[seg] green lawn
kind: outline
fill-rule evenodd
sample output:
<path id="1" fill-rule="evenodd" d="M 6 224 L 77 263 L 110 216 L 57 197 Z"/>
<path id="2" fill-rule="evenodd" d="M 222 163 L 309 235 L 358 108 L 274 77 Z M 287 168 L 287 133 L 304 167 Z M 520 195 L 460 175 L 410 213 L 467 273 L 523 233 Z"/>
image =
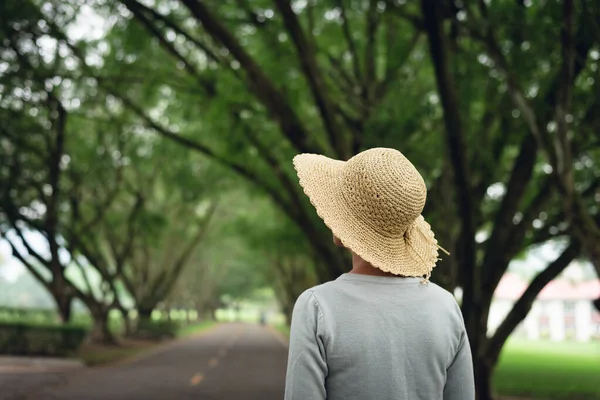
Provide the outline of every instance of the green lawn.
<path id="1" fill-rule="evenodd" d="M 118 346 L 89 345 L 85 345 L 73 356 L 83 361 L 84 364 L 90 367 L 95 366 L 101 366 L 109 364 L 113 364 L 137 355 L 145 351 L 149 351 L 157 346 L 157 343 L 136 341 L 127 341 Z"/>
<path id="2" fill-rule="evenodd" d="M 547 341 L 533 342 L 513 339 L 507 344 L 504 349 L 494 377 L 494 384 L 497 392 L 504 395 L 527 396 L 544 399 L 587 400 L 600 399 L 600 342 L 579 343 L 569 342 L 556 343 Z"/>
<path id="3" fill-rule="evenodd" d="M 277 324 L 273 326 L 273 327 L 283 335 L 289 339 L 290 329 L 289 325 L 285 324 Z"/>
<path id="4" fill-rule="evenodd" d="M 195 324 L 182 327 L 177 333 L 177 337 L 183 337 L 199 333 L 215 325 L 216 325 L 217 321 L 205 320 L 205 321 Z"/>

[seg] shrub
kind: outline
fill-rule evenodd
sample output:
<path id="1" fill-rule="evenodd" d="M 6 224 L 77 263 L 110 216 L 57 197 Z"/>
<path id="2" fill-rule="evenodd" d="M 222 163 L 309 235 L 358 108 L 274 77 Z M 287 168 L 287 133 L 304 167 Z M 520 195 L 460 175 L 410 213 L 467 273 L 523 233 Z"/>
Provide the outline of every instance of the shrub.
<path id="1" fill-rule="evenodd" d="M 86 337 L 88 331 L 84 328 L 79 326 L 65 325 L 44 325 L 20 323 L 5 323 L 0 323 L 0 354 L 19 355 L 62 356 L 78 349 Z"/>
<path id="2" fill-rule="evenodd" d="M 56 310 L 57 309 L 47 308 L 27 308 L 5 307 L 0 306 L 0 321 L 5 322 L 7 321 L 11 322 L 31 322 L 51 324 L 56 322 L 60 318 Z"/>
<path id="3" fill-rule="evenodd" d="M 138 321 L 136 332 L 136 337 L 153 340 L 171 339 L 175 337 L 180 327 L 178 323 L 174 321 L 164 320 L 147 320 L 143 319 Z"/>

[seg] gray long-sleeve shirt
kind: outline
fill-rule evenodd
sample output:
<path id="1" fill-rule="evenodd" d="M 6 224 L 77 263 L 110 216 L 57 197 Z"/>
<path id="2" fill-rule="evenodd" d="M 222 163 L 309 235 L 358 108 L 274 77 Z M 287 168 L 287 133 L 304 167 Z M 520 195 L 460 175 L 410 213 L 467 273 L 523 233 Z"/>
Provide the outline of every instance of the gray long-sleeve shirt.
<path id="1" fill-rule="evenodd" d="M 289 355 L 285 393 L 285 400 L 471 400 L 475 398 L 471 352 L 460 310 L 452 294 L 432 283 L 422 285 L 419 278 L 386 277 L 351 274 L 344 274 L 336 280 L 309 289 L 299 297 L 294 307 L 290 335 Z"/>

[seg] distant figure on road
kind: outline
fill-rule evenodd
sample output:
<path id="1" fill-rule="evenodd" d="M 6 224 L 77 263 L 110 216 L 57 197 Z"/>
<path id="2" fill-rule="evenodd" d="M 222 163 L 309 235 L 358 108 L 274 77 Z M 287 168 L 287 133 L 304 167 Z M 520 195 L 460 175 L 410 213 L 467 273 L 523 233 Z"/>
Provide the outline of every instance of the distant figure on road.
<path id="1" fill-rule="evenodd" d="M 285 394 L 285 400 L 471 400 L 475 398 L 473 369 L 470 347 L 460 309 L 452 294 L 428 281 L 438 259 L 439 247 L 432 231 L 421 215 L 426 199 L 426 186 L 421 176 L 409 160 L 396 149 L 374 148 L 363 152 L 344 162 L 313 154 L 300 154 L 293 159 L 301 185 L 315 207 L 318 214 L 333 233 L 333 243 L 352 252 L 352 270 L 333 281 L 308 289 L 298 298 L 293 311 Z"/>

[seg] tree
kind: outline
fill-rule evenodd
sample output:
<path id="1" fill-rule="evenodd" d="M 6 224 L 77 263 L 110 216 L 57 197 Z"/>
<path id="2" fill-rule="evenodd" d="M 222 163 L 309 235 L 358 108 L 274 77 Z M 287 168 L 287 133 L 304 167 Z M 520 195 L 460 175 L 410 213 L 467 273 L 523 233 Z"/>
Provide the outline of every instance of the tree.
<path id="1" fill-rule="evenodd" d="M 132 152 L 138 148 L 133 146 L 134 140 L 126 132 L 124 121 L 115 121 L 115 115 L 103 113 L 92 104 L 84 101 L 83 106 L 88 117 L 83 119 L 76 127 L 88 134 L 78 138 L 78 146 L 70 152 L 70 167 L 66 173 L 69 177 L 70 189 L 65 201 L 69 212 L 63 224 L 62 235 L 65 240 L 65 247 L 70 253 L 81 278 L 87 296 L 81 299 L 86 305 L 93 317 L 94 325 L 92 337 L 111 343 L 116 342 L 109 328 L 109 318 L 111 310 L 116 309 L 122 313 L 126 334 L 131 331 L 127 310 L 124 304 L 127 296 L 126 291 L 121 281 L 122 262 L 131 252 L 133 240 L 131 225 L 143 206 L 143 200 L 138 196 L 129 196 L 128 188 L 132 179 L 129 165 Z M 121 242 L 117 245 L 119 257 L 113 262 L 104 255 L 108 252 L 108 244 L 115 233 L 107 231 L 107 226 L 118 229 Z M 94 115 L 102 115 L 108 118 L 104 121 L 93 120 Z"/>
<path id="2" fill-rule="evenodd" d="M 246 262 L 246 277 L 242 272 L 242 268 L 238 268 L 238 285 L 232 285 L 229 295 L 242 298 L 269 282 L 274 291 L 276 298 L 286 317 L 290 322 L 293 306 L 297 298 L 305 289 L 318 283 L 315 272 L 318 261 L 311 257 L 311 250 L 302 239 L 302 232 L 279 209 L 274 209 L 270 203 L 261 198 L 252 199 L 245 196 L 239 196 L 237 202 L 232 204 L 235 209 L 239 210 L 230 220 L 224 223 L 229 227 L 221 234 L 225 237 L 239 237 L 239 243 L 236 247 L 247 250 L 236 257 Z M 253 205 L 252 209 L 243 209 L 242 204 L 251 201 Z M 257 281 L 257 277 L 263 277 Z"/>
<path id="3" fill-rule="evenodd" d="M 154 209 L 145 210 L 138 224 L 138 235 L 136 244 L 132 247 L 132 253 L 122 274 L 122 279 L 126 287 L 133 298 L 141 320 L 150 320 L 151 314 L 158 304 L 170 296 L 180 277 L 185 270 L 197 256 L 199 246 L 205 235 L 217 204 L 214 200 L 205 205 L 200 211 L 198 205 L 188 202 L 188 208 L 178 197 L 173 197 L 164 202 L 154 200 Z M 151 234 L 139 234 L 141 230 L 150 230 Z"/>
<path id="4" fill-rule="evenodd" d="M 496 61 L 498 70 L 505 75 L 508 83 L 508 90 L 515 107 L 522 112 L 529 131 L 536 141 L 552 171 L 552 176 L 557 189 L 562 198 L 563 210 L 575 236 L 579 242 L 600 276 L 600 220 L 596 209 L 589 206 L 583 194 L 574 171 L 577 166 L 575 161 L 582 162 L 598 159 L 598 152 L 592 150 L 600 142 L 596 134 L 599 119 L 597 115 L 598 107 L 597 102 L 587 94 L 584 104 L 588 106 L 586 111 L 577 113 L 573 101 L 574 95 L 582 95 L 581 91 L 577 91 L 576 83 L 585 66 L 587 55 L 593 43 L 597 43 L 599 38 L 598 25 L 600 18 L 600 10 L 585 0 L 578 8 L 572 0 L 564 0 L 562 4 L 562 13 L 560 41 L 560 65 L 553 89 L 553 99 L 542 112 L 529 102 L 515 77 L 514 67 L 501 54 L 495 38 L 492 24 L 488 24 L 488 30 L 484 32 L 477 32 L 476 37 L 481 40 Z M 587 187 L 592 190 L 598 187 L 598 177 Z M 485 18 L 489 14 L 484 4 L 480 11 Z M 595 304 L 600 312 L 600 294 Z M 585 146 L 584 156 L 581 155 L 581 146 Z M 578 129 L 578 134 L 574 136 L 574 129 Z"/>
<path id="5" fill-rule="evenodd" d="M 135 0 L 124 0 L 119 3 L 98 3 L 94 10 L 112 20 L 113 28 L 97 42 L 75 40 L 65 35 L 63 14 L 40 9 L 38 17 L 46 23 L 50 32 L 78 64 L 78 71 L 94 83 L 90 86 L 135 115 L 139 125 L 231 169 L 266 194 L 302 233 L 319 282 L 332 279 L 347 268 L 348 259 L 330 244 L 330 236 L 297 185 L 289 160 L 298 152 L 315 152 L 345 159 L 365 147 L 384 146 L 400 148 L 423 174 L 430 190 L 425 216 L 432 224 L 442 245 L 453 254 L 442 261 L 433 276 L 449 291 L 460 285 L 464 290 L 462 308 L 475 357 L 479 398 L 491 397 L 490 377 L 504 341 L 526 314 L 537 293 L 577 255 L 584 244 L 574 226 L 588 226 L 565 214 L 576 202 L 563 205 L 555 177 L 549 172 L 526 111 L 533 107 L 540 121 L 551 121 L 558 104 L 564 111 L 566 82 L 573 92 L 571 109 L 581 109 L 584 115 L 573 115 L 572 126 L 581 132 L 595 132 L 594 99 L 598 62 L 591 49 L 598 44 L 596 14 L 579 10 L 574 17 L 579 22 L 573 45 L 565 46 L 576 51 L 571 80 L 553 66 L 561 64 L 560 30 L 566 14 L 555 4 L 525 6 L 525 2 L 501 2 L 469 4 L 425 1 L 402 4 L 390 1 L 360 2 L 339 0 L 306 2 L 224 0 L 217 2 L 190 0 L 156 2 L 151 8 Z M 559 238 L 566 242 L 562 255 L 538 275 L 493 336 L 487 338 L 487 319 L 493 292 L 512 258 L 535 245 Z M 591 135 L 573 137 L 570 156 L 562 150 L 562 169 L 569 157 L 584 167 L 573 170 L 573 184 L 592 219 L 598 215 L 592 204 L 597 188 L 597 155 Z M 511 89 L 521 88 L 521 98 Z M 432 63 L 422 62 L 428 53 Z M 503 72 L 511 64 L 511 75 Z"/>
<path id="6" fill-rule="evenodd" d="M 530 309 L 536 296 L 546 284 L 565 268 L 581 252 L 582 234 L 575 231 L 592 229 L 588 223 L 582 229 L 570 218 L 569 234 L 573 236 L 560 257 L 539 273 L 491 338 L 487 338 L 487 320 L 493 292 L 511 260 L 523 246 L 527 227 L 514 220 L 520 204 L 533 184 L 540 143 L 536 139 L 541 130 L 535 120 L 547 121 L 541 126 L 549 125 L 556 118 L 564 118 L 565 94 L 577 90 L 585 98 L 591 94 L 588 87 L 577 85 L 575 76 L 586 73 L 586 59 L 594 40 L 589 34 L 597 16 L 582 13 L 577 17 L 580 23 L 576 46 L 572 30 L 563 35 L 570 44 L 570 51 L 561 50 L 565 64 L 559 71 L 539 76 L 519 76 L 508 70 L 507 54 L 519 63 L 524 55 L 519 51 L 502 51 L 496 39 L 497 35 L 515 47 L 525 42 L 525 5 L 500 5 L 490 12 L 484 2 L 479 2 L 478 13 L 468 7 L 445 10 L 441 2 L 423 0 L 421 4 L 423 17 L 422 26 L 428 34 L 430 51 L 443 110 L 449 156 L 454 174 L 457 200 L 461 225 L 461 262 L 464 266 L 465 284 L 462 309 L 474 354 L 476 376 L 479 398 L 486 399 L 491 397 L 490 378 L 504 342 Z M 524 120 L 519 128 L 535 130 L 532 136 L 524 136 L 518 150 L 501 204 L 495 214 L 495 221 L 481 257 L 477 249 L 475 220 L 481 218 L 473 200 L 477 196 L 472 167 L 468 162 L 466 143 L 470 132 L 464 123 L 462 109 L 469 107 L 468 100 L 459 95 L 458 76 L 451 61 L 453 46 L 461 48 L 456 34 L 444 32 L 443 22 L 448 11 L 454 26 L 467 30 L 463 34 L 485 43 L 491 59 L 487 65 L 501 69 L 503 75 L 494 75 L 500 85 L 504 85 L 510 99 L 518 110 L 511 113 L 516 119 L 522 112 Z M 578 177 L 579 185 L 586 185 L 586 189 L 575 194 L 575 179 L 571 173 L 573 158 L 565 131 L 562 141 L 563 160 L 550 164 L 568 171 L 568 178 L 558 177 L 570 182 L 570 190 L 559 190 L 560 195 L 567 198 L 567 213 L 575 200 L 584 212 L 579 216 L 593 221 L 583 203 L 585 198 L 589 201 L 598 187 L 598 182 L 585 175 Z M 542 209 L 550 206 L 549 201 L 554 192 L 562 184 L 556 185 L 555 172 L 536 187 L 533 200 L 521 215 L 530 224 L 540 220 Z M 519 81 L 547 89 L 541 100 L 529 100 L 520 87 Z M 503 13 L 516 13 L 523 26 L 498 29 L 499 21 L 495 19 Z M 593 143 L 583 135 L 578 141 L 577 157 L 587 159 L 593 155 Z M 585 118 L 578 118 L 579 130 L 585 131 L 591 128 Z M 566 7 L 564 14 L 568 26 L 572 25 L 573 11 Z M 556 211 L 554 218 L 563 218 L 563 212 Z M 576 47 L 578 63 L 574 65 Z M 556 53 L 559 49 L 555 46 L 550 50 Z M 489 102 L 485 106 L 490 108 L 494 105 Z M 565 76 L 565 67 L 571 72 Z M 486 61 L 488 56 L 479 54 Z M 477 266 L 477 258 L 483 262 Z M 477 27 L 484 27 L 483 32 Z"/>
<path id="7" fill-rule="evenodd" d="M 32 40 L 15 27 L 29 24 L 27 9 L 17 11 L 16 7 L 7 5 L 9 13 L 2 12 L 1 25 L 3 37 L 1 51 L 3 59 L 12 61 L 12 67 L 2 75 L 2 141 L 3 158 L 2 187 L 3 234 L 5 238 L 9 226 L 16 235 L 34 261 L 16 247 L 13 240 L 8 240 L 13 253 L 50 292 L 56 301 L 61 317 L 65 322 L 70 319 L 73 294 L 65 276 L 65 264 L 60 254 L 59 215 L 59 200 L 62 195 L 60 182 L 64 160 L 65 135 L 68 113 L 52 81 L 47 84 L 33 65 L 41 60 L 30 60 Z M 44 257 L 32 248 L 24 237 L 25 223 L 33 229 L 43 233 L 48 243 L 49 257 Z M 50 280 L 40 273 L 35 263 L 39 264 L 51 274 Z M 43 66 L 56 69 L 60 67 L 56 64 Z M 12 15 L 12 19 L 7 20 L 5 15 Z M 37 174 L 26 173 L 38 170 Z"/>

